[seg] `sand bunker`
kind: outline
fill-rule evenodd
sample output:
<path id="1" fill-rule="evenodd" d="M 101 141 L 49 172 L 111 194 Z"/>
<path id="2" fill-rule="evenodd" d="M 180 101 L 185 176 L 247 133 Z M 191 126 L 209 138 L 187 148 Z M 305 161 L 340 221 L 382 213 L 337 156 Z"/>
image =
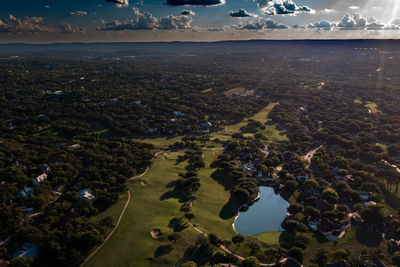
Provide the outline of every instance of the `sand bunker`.
<path id="1" fill-rule="evenodd" d="M 163 160 L 167 159 L 165 158 L 167 157 L 163 157 Z"/>
<path id="2" fill-rule="evenodd" d="M 160 230 L 156 229 L 153 229 L 151 232 L 151 234 L 153 238 L 160 238 L 161 236 Z"/>
<path id="3" fill-rule="evenodd" d="M 142 181 L 141 184 L 142 185 L 144 186 L 148 184 L 146 182 Z"/>

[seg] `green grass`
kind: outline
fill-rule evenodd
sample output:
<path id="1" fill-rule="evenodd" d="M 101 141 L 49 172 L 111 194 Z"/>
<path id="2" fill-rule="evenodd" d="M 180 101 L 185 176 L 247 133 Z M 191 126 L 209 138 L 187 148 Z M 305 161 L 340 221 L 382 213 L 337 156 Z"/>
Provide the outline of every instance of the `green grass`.
<path id="1" fill-rule="evenodd" d="M 232 89 L 225 92 L 225 94 L 232 93 L 241 93 L 245 91 L 245 88 L 241 87 L 237 87 L 237 88 Z"/>
<path id="2" fill-rule="evenodd" d="M 140 180 L 135 180 L 130 183 L 129 188 L 131 195 L 131 199 L 119 226 L 107 243 L 84 265 L 88 267 L 93 266 L 133 266 L 138 267 L 157 266 L 174 266 L 187 253 L 188 257 L 192 257 L 201 262 L 202 254 L 196 252 L 192 252 L 190 246 L 194 243 L 197 232 L 185 223 L 178 223 L 182 215 L 179 211 L 181 204 L 179 195 L 176 194 L 169 185 L 172 181 L 177 179 L 178 172 L 185 172 L 185 168 L 189 164 L 186 162 L 177 163 L 178 155 L 183 155 L 183 152 L 179 153 L 170 153 L 164 161 L 161 155 L 157 157 L 154 164 L 143 178 L 145 179 L 148 185 L 145 186 L 141 185 Z M 175 244 L 171 248 L 163 245 L 172 243 L 167 240 L 167 236 L 175 231 L 179 231 L 183 237 Z M 153 229 L 157 229 L 161 230 L 162 236 L 158 239 L 152 238 L 150 233 Z"/>
<path id="3" fill-rule="evenodd" d="M 365 107 L 368 107 L 371 112 L 371 114 L 376 113 L 380 110 L 377 109 L 377 106 L 375 102 L 367 101 L 365 105 Z"/>
<path id="4" fill-rule="evenodd" d="M 111 216 L 114 220 L 115 224 L 117 222 L 122 211 L 125 205 L 128 198 L 128 194 L 127 193 L 123 193 L 119 198 L 116 204 L 115 204 L 103 211 L 98 213 L 98 215 L 90 217 L 91 220 L 97 220 L 99 221 L 107 216 Z"/>
<path id="5" fill-rule="evenodd" d="M 360 99 L 356 99 L 355 101 L 354 99 L 354 103 L 361 104 L 362 104 L 362 101 Z"/>
<path id="6" fill-rule="evenodd" d="M 263 133 L 267 137 L 269 141 L 282 141 L 287 140 L 286 132 L 281 129 L 277 124 L 273 122 L 268 120 L 268 115 L 273 108 L 275 106 L 279 104 L 279 102 L 274 102 L 276 103 L 271 103 L 265 108 L 258 113 L 251 116 L 238 123 L 233 124 L 228 126 L 228 130 L 232 132 L 241 133 L 246 137 L 254 138 L 253 134 L 257 132 Z M 259 121 L 266 126 L 266 130 L 257 129 L 259 130 L 254 130 L 246 128 L 248 119 L 253 119 Z"/>
<path id="7" fill-rule="evenodd" d="M 210 88 L 208 89 L 202 90 L 201 93 L 212 92 L 212 88 Z"/>
<path id="8" fill-rule="evenodd" d="M 159 148 L 166 147 L 176 142 L 180 142 L 183 136 L 173 135 L 167 135 L 163 136 L 159 136 L 151 137 L 153 136 L 134 137 L 128 137 L 128 138 L 133 140 L 147 143 L 151 143 L 155 145 L 155 146 Z"/>

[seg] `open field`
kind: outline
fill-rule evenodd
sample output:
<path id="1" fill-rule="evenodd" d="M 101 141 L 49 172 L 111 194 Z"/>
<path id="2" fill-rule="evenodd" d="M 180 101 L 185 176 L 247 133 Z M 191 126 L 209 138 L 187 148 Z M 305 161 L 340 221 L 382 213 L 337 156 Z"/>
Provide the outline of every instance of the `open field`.
<path id="1" fill-rule="evenodd" d="M 225 94 L 232 93 L 241 93 L 245 91 L 245 88 L 241 87 L 236 87 L 238 88 L 235 88 L 225 92 Z"/>
<path id="2" fill-rule="evenodd" d="M 128 206 L 119 226 L 107 243 L 84 265 L 87 266 L 141 266 L 145 267 L 150 266 L 174 266 L 180 259 L 184 258 L 185 253 L 194 242 L 196 235 L 196 231 L 188 226 L 183 220 L 182 215 L 179 211 L 181 204 L 180 196 L 174 192 L 170 186 L 170 182 L 176 179 L 179 172 L 185 172 L 185 168 L 188 164 L 184 162 L 177 163 L 178 156 L 183 154 L 183 152 L 170 153 L 164 161 L 159 155 L 154 164 L 143 178 L 146 180 L 147 186 L 141 185 L 141 180 L 135 180 L 130 183 L 129 187 L 131 194 L 131 200 Z M 175 244 L 171 248 L 170 243 L 167 239 L 167 236 L 174 232 L 180 232 L 183 237 Z M 162 234 L 160 238 L 154 239 L 150 233 L 153 229 L 158 229 Z M 192 257 L 200 257 L 196 260 L 202 261 L 199 253 L 190 253 Z"/>
<path id="3" fill-rule="evenodd" d="M 202 90 L 201 93 L 212 92 L 212 88 L 210 88 L 208 89 Z"/>
<path id="4" fill-rule="evenodd" d="M 128 198 L 128 194 L 125 192 L 121 195 L 120 195 L 118 200 L 117 203 L 116 203 L 108 208 L 104 211 L 99 211 L 99 214 L 90 218 L 91 220 L 95 220 L 99 221 L 104 218 L 108 216 L 110 216 L 114 219 L 114 223 L 116 223 L 125 205 Z"/>
<path id="5" fill-rule="evenodd" d="M 279 104 L 279 102 L 270 103 L 270 104 L 258 113 L 251 116 L 238 123 L 233 124 L 228 126 L 228 130 L 232 132 L 241 133 L 246 137 L 253 137 L 253 134 L 257 132 L 263 133 L 267 137 L 269 141 L 282 141 L 287 140 L 286 134 L 277 124 L 273 122 L 268 120 L 267 117 L 269 113 L 273 108 L 275 106 Z M 267 128 L 264 130 L 259 129 L 258 131 L 251 129 L 246 128 L 248 119 L 253 119 L 259 121 Z"/>
<path id="6" fill-rule="evenodd" d="M 365 105 L 365 107 L 369 108 L 369 109 L 371 112 L 371 114 L 376 113 L 380 110 L 377 109 L 377 107 L 376 103 L 369 101 L 367 101 Z"/>

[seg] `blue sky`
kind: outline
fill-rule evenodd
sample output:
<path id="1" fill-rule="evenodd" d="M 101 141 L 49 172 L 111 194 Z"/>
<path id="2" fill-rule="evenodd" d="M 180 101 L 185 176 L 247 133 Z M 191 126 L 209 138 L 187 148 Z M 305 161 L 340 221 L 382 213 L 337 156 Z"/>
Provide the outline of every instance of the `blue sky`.
<path id="1" fill-rule="evenodd" d="M 124 4 L 110 3 L 105 0 L 87 1 L 78 0 L 62 1 L 36 0 L 37 1 L 19 0 L 17 6 L 15 1 L 3 1 L 0 13 L 0 43 L 14 42 L 43 43 L 80 41 L 85 42 L 108 41 L 201 41 L 261 39 L 293 39 L 378 38 L 400 38 L 400 0 L 233 0 L 142 0 L 108 0 Z M 185 14 L 181 15 L 182 10 L 186 10 Z"/>

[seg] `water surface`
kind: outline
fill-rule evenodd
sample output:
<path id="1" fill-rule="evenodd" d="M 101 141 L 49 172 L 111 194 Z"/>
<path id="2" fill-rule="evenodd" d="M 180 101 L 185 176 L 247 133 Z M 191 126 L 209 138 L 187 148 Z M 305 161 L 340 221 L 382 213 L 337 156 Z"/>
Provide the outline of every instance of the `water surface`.
<path id="1" fill-rule="evenodd" d="M 249 207 L 244 207 L 239 213 L 239 217 L 235 220 L 234 226 L 236 231 L 246 236 L 249 236 L 268 231 L 283 231 L 281 224 L 285 218 L 287 213 L 287 208 L 290 204 L 279 195 L 275 193 L 273 187 L 266 187 L 259 187 L 260 191 L 260 198 L 255 202 L 249 205 Z"/>

